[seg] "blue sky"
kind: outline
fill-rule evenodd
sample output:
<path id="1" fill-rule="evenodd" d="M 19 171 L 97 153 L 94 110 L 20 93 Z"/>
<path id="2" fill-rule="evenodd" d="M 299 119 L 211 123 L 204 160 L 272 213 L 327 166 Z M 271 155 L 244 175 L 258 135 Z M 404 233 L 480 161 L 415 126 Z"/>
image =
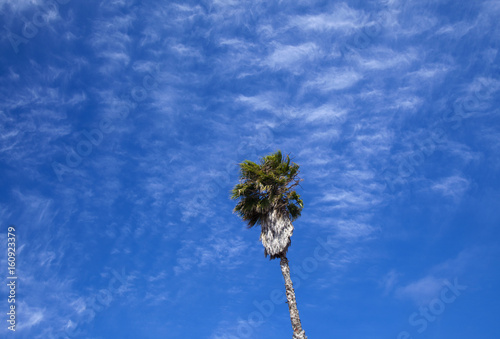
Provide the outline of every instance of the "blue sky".
<path id="1" fill-rule="evenodd" d="M 497 339 L 500 332 L 498 302 L 500 295 L 499 245 L 500 157 L 499 108 L 500 80 L 499 1 L 397 0 L 363 1 L 154 1 L 0 0 L 1 39 L 0 94 L 0 245 L 7 247 L 7 225 L 16 224 L 18 280 L 17 298 L 18 324 L 16 333 L 7 330 L 8 286 L 0 284 L 1 338 L 290 338 L 292 333 L 279 262 L 266 260 L 257 229 L 248 230 L 233 211 L 229 191 L 238 179 L 237 163 L 281 149 L 301 165 L 303 214 L 297 221 L 288 254 L 302 323 L 309 338 L 384 339 L 420 338 Z M 1 255 L 2 277 L 7 275 L 7 255 Z"/>

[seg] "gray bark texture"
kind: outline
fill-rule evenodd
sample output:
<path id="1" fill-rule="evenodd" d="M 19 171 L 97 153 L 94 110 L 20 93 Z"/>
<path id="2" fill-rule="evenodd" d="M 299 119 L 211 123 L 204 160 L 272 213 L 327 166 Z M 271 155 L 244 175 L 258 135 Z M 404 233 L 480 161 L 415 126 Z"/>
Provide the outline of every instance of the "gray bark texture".
<path id="1" fill-rule="evenodd" d="M 265 249 L 265 256 L 270 255 L 271 259 L 279 258 L 282 255 L 286 255 L 289 246 L 291 242 L 290 238 L 293 234 L 294 227 L 287 214 L 281 215 L 279 214 L 278 210 L 274 209 L 262 220 L 261 227 L 261 232 L 260 239 Z"/>
<path id="2" fill-rule="evenodd" d="M 290 271 L 289 267 L 288 260 L 285 255 L 282 254 L 280 264 L 282 272 L 285 282 L 286 294 L 289 310 L 293 331 L 293 335 L 292 339 L 307 339 L 305 332 L 302 328 L 296 301 L 295 296 L 294 290 L 290 275 Z"/>

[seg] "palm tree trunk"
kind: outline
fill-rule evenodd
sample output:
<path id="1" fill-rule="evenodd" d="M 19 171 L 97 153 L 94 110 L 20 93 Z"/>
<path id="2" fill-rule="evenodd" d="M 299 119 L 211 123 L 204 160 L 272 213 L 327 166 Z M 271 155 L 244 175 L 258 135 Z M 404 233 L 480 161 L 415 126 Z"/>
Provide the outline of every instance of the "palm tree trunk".
<path id="1" fill-rule="evenodd" d="M 288 263 L 288 260 L 285 255 L 282 255 L 280 263 L 281 269 L 285 282 L 286 293 L 289 310 L 293 331 L 293 339 L 307 339 L 305 332 L 302 328 L 296 301 L 295 294 L 292 282 L 290 276 L 290 271 Z"/>

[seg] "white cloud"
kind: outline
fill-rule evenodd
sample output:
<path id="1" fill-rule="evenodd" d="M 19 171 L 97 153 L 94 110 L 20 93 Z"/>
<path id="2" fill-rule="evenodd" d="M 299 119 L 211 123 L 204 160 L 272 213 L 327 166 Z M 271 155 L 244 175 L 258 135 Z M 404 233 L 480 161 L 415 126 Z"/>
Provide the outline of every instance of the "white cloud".
<path id="1" fill-rule="evenodd" d="M 437 278 L 433 276 L 426 276 L 426 277 L 411 283 L 403 287 L 398 288 L 395 293 L 397 297 L 404 298 L 408 298 L 414 301 L 418 305 L 426 304 L 431 300 L 439 295 L 439 291 L 443 288 L 443 280 Z"/>
<path id="2" fill-rule="evenodd" d="M 183 241 L 182 247 L 178 250 L 177 255 L 176 263 L 173 269 L 176 275 L 188 272 L 195 267 L 202 268 L 210 265 L 221 269 L 228 270 L 233 269 L 243 264 L 242 260 L 238 259 L 242 253 L 248 252 L 248 248 L 249 244 L 243 241 L 241 236 L 227 236 L 235 230 L 226 230 L 222 229 L 221 231 L 216 228 L 212 228 L 212 234 L 205 238 L 195 241 L 189 240 Z"/>
<path id="3" fill-rule="evenodd" d="M 458 23 L 451 25 L 447 25 L 442 27 L 438 30 L 437 30 L 436 34 L 440 35 L 443 34 L 450 35 L 454 38 L 456 39 L 460 39 L 472 29 L 475 26 L 464 22 L 458 22 Z"/>
<path id="4" fill-rule="evenodd" d="M 431 187 L 431 189 L 445 196 L 450 197 L 455 200 L 457 200 L 461 198 L 469 188 L 470 184 L 469 180 L 466 179 L 458 175 L 448 177 L 444 178 L 434 183 Z"/>
<path id="5" fill-rule="evenodd" d="M 265 64 L 274 69 L 280 69 L 282 68 L 294 70 L 300 69 L 300 66 L 305 62 L 314 60 L 320 56 L 320 50 L 316 44 L 311 42 L 310 42 L 299 45 L 284 45 L 278 44 L 275 48 L 271 55 L 269 55 L 265 61 Z"/>
<path id="6" fill-rule="evenodd" d="M 334 203 L 336 207 L 341 209 L 348 208 L 364 208 L 375 205 L 381 202 L 381 197 L 377 198 L 371 193 L 360 190 L 344 189 L 333 187 L 326 193 L 324 195 L 321 201 L 329 203 Z"/>
<path id="7" fill-rule="evenodd" d="M 111 74 L 122 69 L 130 63 L 129 47 L 132 41 L 128 32 L 136 19 L 136 15 L 130 14 L 126 15 L 117 15 L 113 16 L 109 19 L 105 19 L 96 20 L 93 24 L 93 32 L 90 38 L 90 43 L 99 57 L 105 59 L 105 62 L 99 63 L 101 72 L 107 74 Z"/>
<path id="8" fill-rule="evenodd" d="M 386 48 L 374 48 L 364 56 L 357 55 L 352 58 L 363 70 L 382 70 L 403 68 L 411 65 L 414 61 L 418 60 L 418 53 L 414 50 L 410 50 L 401 52 Z"/>
<path id="9" fill-rule="evenodd" d="M 337 123 L 344 121 L 346 117 L 347 111 L 346 109 L 343 109 L 331 104 L 324 104 L 322 106 L 308 110 L 303 110 L 303 115 L 308 122 L 317 121 L 323 122 L 327 121 L 330 122 L 334 121 Z"/>
<path id="10" fill-rule="evenodd" d="M 17 326 L 17 330 L 22 331 L 26 330 L 40 323 L 44 318 L 45 309 L 37 307 L 30 306 L 25 302 L 21 301 L 18 306 L 18 311 L 21 317 L 21 318 Z"/>
<path id="11" fill-rule="evenodd" d="M 302 29 L 318 31 L 331 30 L 350 31 L 362 27 L 364 23 L 367 19 L 367 15 L 360 11 L 353 9 L 344 3 L 340 3 L 333 8 L 332 13 L 325 13 L 313 15 L 308 15 L 292 17 L 290 20 L 290 26 L 297 26 Z"/>
<path id="12" fill-rule="evenodd" d="M 352 240 L 356 240 L 370 236 L 375 230 L 375 228 L 367 224 L 358 222 L 351 220 L 339 220 L 335 225 L 337 232 L 337 237 Z"/>
<path id="13" fill-rule="evenodd" d="M 400 275 L 396 270 L 392 270 L 386 274 L 382 279 L 380 282 L 380 286 L 384 289 L 383 295 L 387 295 L 392 291 L 394 287 L 397 283 L 399 279 Z"/>
<path id="14" fill-rule="evenodd" d="M 264 110 L 272 112 L 276 110 L 275 103 L 276 93 L 268 92 L 269 93 L 258 94 L 260 95 L 250 97 L 241 95 L 236 99 L 237 102 L 241 102 L 246 104 L 250 106 L 255 110 Z"/>
<path id="15" fill-rule="evenodd" d="M 25 10 L 30 7 L 40 6 L 43 2 L 42 0 L 0 0 L 0 8 L 1 8 L 7 5 L 8 6 L 13 10 L 17 12 L 20 11 Z"/>
<path id="16" fill-rule="evenodd" d="M 418 70 L 406 73 L 406 76 L 413 82 L 412 85 L 416 88 L 426 85 L 429 86 L 435 86 L 441 83 L 449 72 L 454 69 L 452 64 L 447 65 L 445 64 L 426 64 L 421 66 Z"/>
<path id="17" fill-rule="evenodd" d="M 202 59 L 202 56 L 200 50 L 196 48 L 179 43 L 172 45 L 171 48 L 175 53 L 182 57 L 187 57 L 199 59 Z"/>
<path id="18" fill-rule="evenodd" d="M 355 85 L 359 81 L 364 77 L 361 74 L 351 69 L 348 69 L 333 67 L 323 73 L 318 75 L 312 80 L 308 81 L 304 84 L 304 88 L 309 90 L 313 89 L 322 91 L 323 92 L 327 92 L 346 89 Z"/>

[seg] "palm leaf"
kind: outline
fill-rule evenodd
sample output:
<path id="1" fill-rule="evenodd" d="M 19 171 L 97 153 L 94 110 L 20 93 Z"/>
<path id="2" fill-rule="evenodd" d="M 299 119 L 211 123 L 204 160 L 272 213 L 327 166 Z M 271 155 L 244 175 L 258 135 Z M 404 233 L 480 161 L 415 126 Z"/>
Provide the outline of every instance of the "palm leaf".
<path id="1" fill-rule="evenodd" d="M 285 158 L 279 149 L 277 152 L 261 158 L 259 164 L 246 160 L 239 164 L 240 168 L 240 182 L 234 186 L 231 192 L 231 198 L 238 201 L 233 211 L 246 221 L 249 228 L 257 225 L 261 225 L 261 240 L 265 248 L 265 256 L 269 254 L 272 260 L 285 254 L 290 244 L 290 237 L 293 232 L 293 226 L 290 222 L 295 220 L 300 216 L 303 204 L 299 194 L 294 189 L 301 180 L 298 176 L 299 172 L 299 165 L 293 163 L 288 154 Z"/>

